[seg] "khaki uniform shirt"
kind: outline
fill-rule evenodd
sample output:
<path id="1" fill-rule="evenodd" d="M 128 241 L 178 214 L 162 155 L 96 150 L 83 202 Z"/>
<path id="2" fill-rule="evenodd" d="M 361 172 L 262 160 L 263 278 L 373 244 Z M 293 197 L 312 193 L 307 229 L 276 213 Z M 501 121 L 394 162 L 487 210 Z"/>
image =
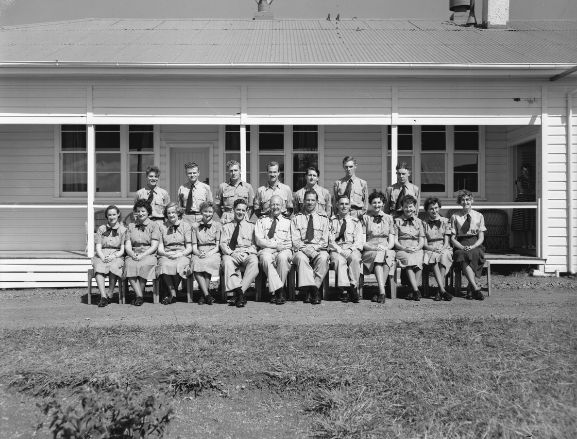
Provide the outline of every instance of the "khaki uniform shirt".
<path id="1" fill-rule="evenodd" d="M 247 206 L 251 208 L 253 207 L 255 195 L 252 185 L 244 181 L 240 181 L 233 185 L 228 182 L 224 182 L 219 185 L 216 196 L 215 203 L 221 209 L 223 213 L 222 217 L 226 218 L 228 222 L 233 220 L 234 216 L 229 214 L 233 211 L 234 202 L 238 199 L 242 199 L 247 202 Z M 226 216 L 225 213 L 229 213 Z"/>
<path id="2" fill-rule="evenodd" d="M 277 182 L 273 187 L 268 184 L 258 187 L 254 205 L 255 210 L 260 210 L 260 215 L 268 215 L 270 208 L 270 200 L 274 195 L 278 195 L 284 200 L 283 213 L 288 209 L 293 207 L 293 196 L 291 188 L 283 183 Z"/>
<path id="3" fill-rule="evenodd" d="M 292 220 L 292 234 L 293 248 L 295 252 L 300 250 L 305 247 L 311 248 L 316 251 L 327 250 L 328 248 L 330 228 L 329 224 L 329 220 L 327 216 L 312 212 L 313 219 L 314 237 L 311 241 L 306 240 L 306 234 L 308 226 L 309 215 L 304 213 L 300 213 L 294 216 Z"/>
<path id="4" fill-rule="evenodd" d="M 387 187 L 385 191 L 385 212 L 395 216 L 400 216 L 403 212 L 402 207 L 397 211 L 395 208 L 397 200 L 402 189 L 402 184 L 396 183 L 391 186 Z M 407 182 L 406 184 L 405 195 L 410 195 L 414 196 L 417 200 L 417 210 L 420 205 L 420 189 L 415 185 L 411 183 Z"/>
<path id="5" fill-rule="evenodd" d="M 165 207 L 169 204 L 170 200 L 169 195 L 167 191 L 157 186 L 153 189 L 154 191 L 153 199 L 151 204 L 152 210 L 151 218 L 155 219 L 159 219 L 164 218 L 164 211 Z M 151 189 L 149 188 L 142 188 L 137 191 L 135 197 L 135 202 L 142 199 L 147 200 L 149 196 Z"/>
<path id="6" fill-rule="evenodd" d="M 332 208 L 331 197 L 329 191 L 321 186 L 317 184 L 312 189 L 316 192 L 318 197 L 317 202 L 316 211 L 319 213 L 324 213 L 329 217 L 332 213 Z M 309 190 L 306 186 L 297 191 L 294 195 L 294 213 L 304 212 L 304 198 L 305 192 Z"/>
<path id="7" fill-rule="evenodd" d="M 368 207 L 368 189 L 366 181 L 355 176 L 351 178 L 352 180 L 352 186 L 350 196 L 351 209 L 356 210 L 361 210 L 362 215 L 366 212 Z M 339 196 L 344 195 L 349 179 L 350 178 L 344 177 L 334 182 L 333 188 L 333 206 L 336 208 Z"/>
<path id="8" fill-rule="evenodd" d="M 292 249 L 292 231 L 291 222 L 292 221 L 279 214 L 273 238 L 268 238 L 268 234 L 273 222 L 273 218 L 270 216 L 260 218 L 256 221 L 255 230 L 255 237 L 256 245 L 261 248 L 276 248 L 280 245 L 287 249 Z"/>
<path id="9" fill-rule="evenodd" d="M 330 249 L 334 251 L 341 249 L 349 249 L 362 251 L 364 242 L 363 237 L 363 229 L 362 224 L 358 219 L 351 216 L 352 215 L 347 215 L 346 217 L 342 218 L 335 216 L 331 218 L 330 239 Z M 346 226 L 343 240 L 336 241 L 340 234 L 341 227 L 343 223 L 343 220 L 346 220 Z"/>
<path id="10" fill-rule="evenodd" d="M 213 196 L 209 185 L 199 181 L 194 184 L 192 200 L 191 212 L 185 212 L 185 214 L 194 213 L 199 213 L 200 205 L 204 202 L 213 202 Z M 178 196 L 179 204 L 184 210 L 186 207 L 189 193 L 191 189 L 191 183 L 187 182 L 186 184 L 180 186 L 178 192 Z"/>
<path id="11" fill-rule="evenodd" d="M 245 253 L 257 254 L 254 238 L 254 224 L 244 219 L 240 224 L 239 234 L 238 236 L 236 248 L 234 250 Z M 224 255 L 229 254 L 234 251 L 228 246 L 234 232 L 237 222 L 233 221 L 222 226 L 221 241 L 221 250 Z"/>

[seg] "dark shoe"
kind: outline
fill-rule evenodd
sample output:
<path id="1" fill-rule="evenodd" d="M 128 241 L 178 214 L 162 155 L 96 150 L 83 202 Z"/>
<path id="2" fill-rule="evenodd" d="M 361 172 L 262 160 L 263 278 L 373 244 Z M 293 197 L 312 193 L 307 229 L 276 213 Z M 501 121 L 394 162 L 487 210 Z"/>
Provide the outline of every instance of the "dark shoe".
<path id="1" fill-rule="evenodd" d="M 200 296 L 198 301 L 198 305 L 204 305 L 206 303 L 205 300 L 205 299 L 204 295 L 200 294 L 202 295 Z"/>
<path id="2" fill-rule="evenodd" d="M 342 289 L 340 299 L 343 303 L 348 303 L 349 301 L 349 296 L 347 291 Z"/>
<path id="3" fill-rule="evenodd" d="M 272 293 L 271 292 L 271 296 L 269 302 L 271 304 L 277 304 L 277 299 L 276 292 Z"/>
<path id="4" fill-rule="evenodd" d="M 303 303 L 311 303 L 311 288 L 309 287 L 304 287 L 303 295 L 304 293 Z"/>
<path id="5" fill-rule="evenodd" d="M 447 292 L 445 292 L 441 294 L 443 300 L 446 301 L 451 301 L 453 299 L 453 295 Z"/>
<path id="6" fill-rule="evenodd" d="M 142 306 L 143 302 L 144 302 L 142 297 L 136 297 L 133 302 L 133 305 L 136 306 Z"/>
<path id="7" fill-rule="evenodd" d="M 473 293 L 473 298 L 480 301 L 484 300 L 484 296 L 481 290 L 479 289 L 480 290 L 475 290 Z"/>
<path id="8" fill-rule="evenodd" d="M 438 290 L 433 298 L 433 301 L 437 301 L 437 302 L 442 300 L 441 295 L 441 294 Z"/>
<path id="9" fill-rule="evenodd" d="M 311 304 L 316 305 L 321 304 L 321 297 L 319 289 L 315 287 L 312 287 L 313 290 L 311 294 Z"/>
<path id="10" fill-rule="evenodd" d="M 277 296 L 276 304 L 278 305 L 282 305 L 286 303 L 284 288 L 281 288 L 275 292 L 276 298 Z"/>
<path id="11" fill-rule="evenodd" d="M 237 308 L 244 307 L 246 303 L 246 301 L 244 295 L 244 294 L 240 288 L 239 288 L 235 290 L 236 294 L 235 293 L 236 298 L 235 305 Z"/>
<path id="12" fill-rule="evenodd" d="M 413 294 L 414 297 L 413 298 L 414 301 L 420 301 L 421 299 L 421 295 L 419 290 L 416 290 Z"/>
<path id="13" fill-rule="evenodd" d="M 371 299 L 371 302 L 378 302 L 379 298 L 379 295 L 378 294 L 374 294 Z"/>
<path id="14" fill-rule="evenodd" d="M 208 294 L 207 296 L 202 296 L 202 297 L 207 305 L 212 305 L 214 302 L 214 297 L 213 299 L 212 295 Z"/>
<path id="15" fill-rule="evenodd" d="M 405 297 L 406 300 L 412 301 L 414 297 L 413 296 L 414 293 L 413 292 L 409 292 Z"/>
<path id="16" fill-rule="evenodd" d="M 98 304 L 98 307 L 106 307 L 109 303 L 109 299 L 105 297 L 101 297 L 101 298 Z"/>
<path id="17" fill-rule="evenodd" d="M 383 294 L 382 294 L 378 295 L 377 303 L 378 302 L 380 304 L 385 304 L 386 300 L 386 296 Z"/>
<path id="18" fill-rule="evenodd" d="M 358 290 L 356 286 L 353 286 L 349 287 L 349 296 L 350 298 L 352 303 L 359 303 L 360 298 L 359 297 Z"/>
<path id="19" fill-rule="evenodd" d="M 176 298 L 172 296 L 168 296 L 164 298 L 162 302 L 163 305 L 169 305 L 175 303 L 176 303 Z"/>
<path id="20" fill-rule="evenodd" d="M 468 300 L 472 300 L 473 298 L 473 289 L 469 286 L 468 285 L 465 299 Z"/>

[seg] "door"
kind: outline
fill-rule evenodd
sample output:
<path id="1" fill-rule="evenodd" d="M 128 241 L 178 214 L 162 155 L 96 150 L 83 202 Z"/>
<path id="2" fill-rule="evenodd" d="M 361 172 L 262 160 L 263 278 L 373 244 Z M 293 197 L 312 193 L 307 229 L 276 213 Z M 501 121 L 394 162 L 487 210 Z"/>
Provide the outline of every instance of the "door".
<path id="1" fill-rule="evenodd" d="M 184 166 L 188 162 L 193 162 L 198 163 L 200 175 L 199 180 L 210 185 L 211 167 L 210 153 L 211 149 L 209 146 L 180 146 L 170 148 L 170 199 L 176 201 L 179 187 L 188 180 Z"/>

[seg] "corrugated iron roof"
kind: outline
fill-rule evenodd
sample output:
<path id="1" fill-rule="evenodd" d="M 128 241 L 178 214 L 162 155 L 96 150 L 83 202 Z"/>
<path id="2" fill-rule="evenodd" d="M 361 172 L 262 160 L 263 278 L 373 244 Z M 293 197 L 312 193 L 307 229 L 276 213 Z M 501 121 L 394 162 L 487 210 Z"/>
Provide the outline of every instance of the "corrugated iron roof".
<path id="1" fill-rule="evenodd" d="M 358 19 L 337 21 L 317 20 L 225 20 L 139 19 L 88 19 L 82 20 L 0 27 L 0 63 L 27 63 L 42 62 L 122 64 L 157 63 L 199 65 L 300 64 L 397 64 L 401 63 L 456 64 L 577 64 L 577 21 L 513 21 L 507 29 L 486 29 L 458 26 L 450 22 L 437 22 L 429 20 L 392 20 Z"/>

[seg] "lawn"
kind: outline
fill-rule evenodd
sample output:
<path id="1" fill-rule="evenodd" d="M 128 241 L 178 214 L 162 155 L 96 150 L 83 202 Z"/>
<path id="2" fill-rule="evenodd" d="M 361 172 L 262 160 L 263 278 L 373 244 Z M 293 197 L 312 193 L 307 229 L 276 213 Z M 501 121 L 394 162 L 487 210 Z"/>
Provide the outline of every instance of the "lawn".
<path id="1" fill-rule="evenodd" d="M 146 327 L 4 329 L 0 334 L 0 382 L 5 390 L 3 400 L 21 400 L 31 410 L 28 414 L 31 436 L 38 421 L 45 420 L 36 404 L 51 401 L 65 406 L 77 404 L 81 396 L 91 395 L 97 400 L 106 400 L 118 389 L 128 389 L 138 401 L 152 395 L 166 407 L 174 408 L 164 437 L 310 437 L 335 438 L 409 437 L 438 438 L 570 438 L 577 432 L 577 333 L 574 319 L 543 321 L 507 318 L 454 318 L 421 322 L 332 325 L 275 325 L 213 326 L 181 325 Z M 39 435 L 47 435 L 46 423 Z"/>

